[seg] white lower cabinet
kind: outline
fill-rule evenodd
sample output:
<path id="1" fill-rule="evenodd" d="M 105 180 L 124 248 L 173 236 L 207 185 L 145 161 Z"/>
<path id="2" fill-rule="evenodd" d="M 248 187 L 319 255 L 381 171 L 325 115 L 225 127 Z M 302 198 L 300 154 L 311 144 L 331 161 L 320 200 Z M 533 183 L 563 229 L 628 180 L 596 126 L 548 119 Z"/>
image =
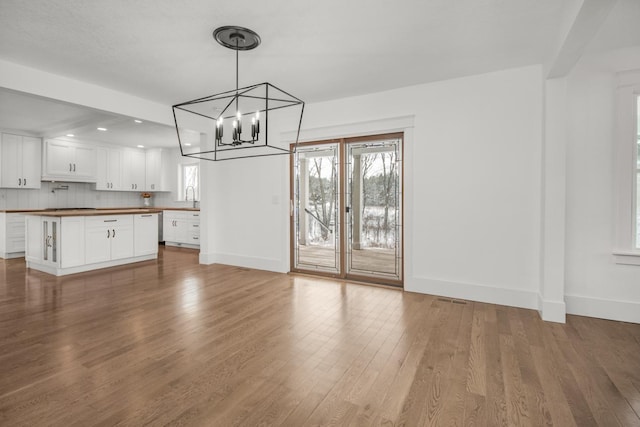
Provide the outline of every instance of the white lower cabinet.
<path id="1" fill-rule="evenodd" d="M 152 214 L 81 216 L 50 216 L 26 215 L 26 254 L 27 267 L 32 268 L 59 276 L 157 258 L 157 213 Z"/>
<path id="2" fill-rule="evenodd" d="M 154 254 L 158 254 L 158 214 L 140 214 L 134 216 L 134 255 L 138 256 Z M 149 238 L 151 236 L 154 238 Z"/>
<path id="3" fill-rule="evenodd" d="M 8 213 L 0 212 L 0 258 L 15 258 L 24 256 L 25 246 L 25 220 L 23 215 L 19 213 Z"/>
<path id="4" fill-rule="evenodd" d="M 29 268 L 29 263 L 39 264 L 54 270 L 82 266 L 85 262 L 84 217 L 46 217 L 27 215 L 26 220 L 26 243 L 25 258 Z"/>
<path id="5" fill-rule="evenodd" d="M 60 267 L 65 268 L 76 267 L 85 264 L 85 217 L 64 217 L 60 219 L 60 232 L 58 237 L 60 245 Z"/>
<path id="6" fill-rule="evenodd" d="M 86 230 L 85 239 L 87 251 L 86 252 L 86 264 L 96 263 L 132 257 L 134 253 L 133 242 L 133 233 L 134 231 L 132 215 L 107 215 L 103 216 L 89 217 L 86 220 Z"/>
<path id="7" fill-rule="evenodd" d="M 191 247 L 196 248 L 200 247 L 200 211 L 195 211 L 165 210 L 163 213 L 163 237 L 167 245 Z"/>

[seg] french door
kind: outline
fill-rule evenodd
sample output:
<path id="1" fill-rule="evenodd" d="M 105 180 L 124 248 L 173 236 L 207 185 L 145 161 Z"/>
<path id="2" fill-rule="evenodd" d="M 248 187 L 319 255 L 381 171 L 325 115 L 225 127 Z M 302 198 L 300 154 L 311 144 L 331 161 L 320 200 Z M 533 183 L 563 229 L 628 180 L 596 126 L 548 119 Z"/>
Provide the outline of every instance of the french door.
<path id="1" fill-rule="evenodd" d="M 402 184 L 402 133 L 390 134 L 300 144 L 292 159 L 291 197 L 293 206 L 291 218 L 291 270 L 295 271 L 402 286 L 403 269 Z"/>

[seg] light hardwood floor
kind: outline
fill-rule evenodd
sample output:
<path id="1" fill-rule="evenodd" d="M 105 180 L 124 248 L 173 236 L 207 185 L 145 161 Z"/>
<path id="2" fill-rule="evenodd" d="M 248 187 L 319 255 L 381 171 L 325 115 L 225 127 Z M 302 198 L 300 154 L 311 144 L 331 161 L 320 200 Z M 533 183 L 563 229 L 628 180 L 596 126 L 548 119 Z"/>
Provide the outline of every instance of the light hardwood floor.
<path id="1" fill-rule="evenodd" d="M 185 425 L 226 426 L 235 425 L 409 425 L 475 425 L 640 426 L 640 325 L 571 316 L 565 325 L 542 322 L 536 312 L 487 304 L 449 300 L 391 289 L 216 265 L 200 267 L 196 251 L 170 248 L 162 249 L 160 260 L 61 278 L 25 270 L 23 259 L 0 261 L 0 426 Z"/>

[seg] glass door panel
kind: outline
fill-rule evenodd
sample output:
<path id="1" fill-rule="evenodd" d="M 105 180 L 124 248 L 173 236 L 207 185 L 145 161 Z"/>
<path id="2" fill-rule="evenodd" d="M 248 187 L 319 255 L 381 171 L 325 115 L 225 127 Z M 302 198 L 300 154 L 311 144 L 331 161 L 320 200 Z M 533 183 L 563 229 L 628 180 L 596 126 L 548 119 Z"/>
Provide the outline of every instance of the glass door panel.
<path id="1" fill-rule="evenodd" d="M 299 147 L 294 157 L 293 226 L 293 268 L 303 270 L 310 270 L 336 274 L 340 274 L 340 240 L 339 191 L 340 187 L 339 164 L 339 144 L 320 144 L 319 145 Z"/>
<path id="2" fill-rule="evenodd" d="M 401 138 L 346 143 L 346 176 L 347 182 L 345 199 L 346 203 L 346 275 L 374 277 L 394 281 L 402 281 L 402 187 Z"/>

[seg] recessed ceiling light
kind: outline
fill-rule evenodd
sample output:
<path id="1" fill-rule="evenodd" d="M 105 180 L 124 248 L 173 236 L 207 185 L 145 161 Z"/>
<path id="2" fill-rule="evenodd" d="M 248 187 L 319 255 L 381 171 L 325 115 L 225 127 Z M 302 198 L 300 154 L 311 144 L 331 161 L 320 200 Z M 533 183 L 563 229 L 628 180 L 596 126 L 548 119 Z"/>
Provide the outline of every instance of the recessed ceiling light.
<path id="1" fill-rule="evenodd" d="M 98 127 L 97 130 L 100 131 L 107 131 L 107 129 L 102 127 Z"/>
<path id="2" fill-rule="evenodd" d="M 191 143 L 184 143 L 185 146 L 191 146 Z"/>
<path id="3" fill-rule="evenodd" d="M 134 122 L 137 123 L 142 123 L 142 121 L 137 119 L 135 119 Z"/>
<path id="4" fill-rule="evenodd" d="M 138 148 L 144 148 L 144 145 L 137 145 Z"/>
<path id="5" fill-rule="evenodd" d="M 76 135 L 72 134 L 66 134 L 67 137 L 73 137 Z"/>

